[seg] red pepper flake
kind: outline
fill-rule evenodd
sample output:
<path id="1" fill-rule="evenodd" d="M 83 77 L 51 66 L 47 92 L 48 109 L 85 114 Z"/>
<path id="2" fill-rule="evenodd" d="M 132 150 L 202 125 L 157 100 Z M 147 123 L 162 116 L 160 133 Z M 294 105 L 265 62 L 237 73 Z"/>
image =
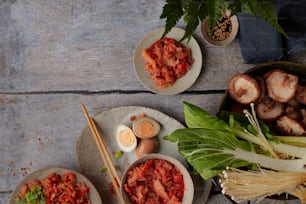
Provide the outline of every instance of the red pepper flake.
<path id="1" fill-rule="evenodd" d="M 112 194 L 115 195 L 115 189 L 113 183 L 110 183 L 109 185 L 109 189 Z"/>
<path id="2" fill-rule="evenodd" d="M 130 118 L 130 121 L 134 121 L 136 118 L 135 114 L 134 116 L 133 114 Z"/>

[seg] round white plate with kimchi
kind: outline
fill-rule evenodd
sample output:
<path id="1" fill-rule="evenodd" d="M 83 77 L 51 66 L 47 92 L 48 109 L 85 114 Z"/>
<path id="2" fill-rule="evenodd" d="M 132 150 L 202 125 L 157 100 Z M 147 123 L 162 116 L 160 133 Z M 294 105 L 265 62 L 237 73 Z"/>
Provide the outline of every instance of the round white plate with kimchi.
<path id="1" fill-rule="evenodd" d="M 26 176 L 24 180 L 19 184 L 11 195 L 10 204 L 33 203 L 82 203 L 86 204 L 89 203 L 102 204 L 102 200 L 98 192 L 93 184 L 83 175 L 73 170 L 65 168 L 57 167 L 48 167 L 33 172 Z"/>
<path id="2" fill-rule="evenodd" d="M 179 40 L 183 37 L 185 30 L 175 27 L 162 39 L 160 39 L 164 31 L 164 28 L 159 28 L 149 32 L 141 39 L 136 47 L 134 54 L 134 66 L 136 74 L 139 80 L 146 88 L 155 93 L 163 95 L 174 95 L 183 92 L 194 84 L 200 73 L 202 68 L 202 53 L 200 47 L 195 39 L 192 37 L 189 42 L 185 40 L 181 42 Z"/>

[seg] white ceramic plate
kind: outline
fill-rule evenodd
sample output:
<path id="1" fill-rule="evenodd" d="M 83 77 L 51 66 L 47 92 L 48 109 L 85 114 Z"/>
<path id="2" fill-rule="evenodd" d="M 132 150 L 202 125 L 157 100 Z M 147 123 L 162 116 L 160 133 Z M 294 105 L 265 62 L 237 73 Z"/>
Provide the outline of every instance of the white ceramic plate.
<path id="1" fill-rule="evenodd" d="M 144 113 L 160 122 L 161 126 L 161 130 L 158 136 L 160 143 L 160 148 L 158 153 L 174 157 L 187 167 L 187 165 L 183 157 L 179 155 L 176 143 L 163 140 L 163 136 L 167 135 L 179 128 L 183 128 L 184 126 L 176 120 L 156 110 L 144 107 L 132 106 L 128 106 L 124 107 L 119 107 L 101 113 L 94 118 L 102 135 L 111 156 L 112 155 L 120 150 L 115 139 L 115 132 L 118 125 L 123 124 L 131 127 L 132 123 L 129 118 L 132 116 L 136 116 L 142 113 Z M 97 188 L 102 198 L 103 203 L 114 204 L 118 203 L 116 195 L 111 195 L 109 185 L 111 181 L 107 173 L 102 173 L 101 171 L 105 166 L 99 154 L 99 152 L 88 126 L 86 126 L 82 131 L 78 139 L 76 147 L 77 157 L 81 171 L 85 175 L 90 179 Z M 193 179 L 195 192 L 194 199 L 194 204 L 206 202 L 211 188 L 211 181 L 205 181 L 198 176 L 191 175 Z M 129 165 L 136 160 L 135 151 L 128 153 L 124 153 L 124 155 L 118 159 L 113 159 L 114 164 L 118 167 L 118 174 L 121 176 Z"/>
<path id="2" fill-rule="evenodd" d="M 41 180 L 45 178 L 52 173 L 55 173 L 61 175 L 70 172 L 74 173 L 76 176 L 77 182 L 84 182 L 89 188 L 89 195 L 92 203 L 102 204 L 102 201 L 100 196 L 94 185 L 87 178 L 81 174 L 73 170 L 59 167 L 47 167 L 49 168 L 44 168 L 33 172 L 28 175 L 17 187 L 11 195 L 10 202 L 10 204 L 18 204 L 14 199 L 18 194 L 21 190 L 23 185 L 30 182 L 30 181 L 37 180 Z"/>
<path id="3" fill-rule="evenodd" d="M 141 54 L 142 50 L 149 47 L 157 40 L 161 37 L 164 31 L 164 28 L 159 28 L 146 34 L 139 42 L 135 50 L 134 55 L 134 68 L 137 76 L 139 80 L 146 88 L 155 93 L 163 95 L 172 95 L 180 93 L 192 86 L 198 77 L 201 71 L 202 67 L 202 53 L 200 48 L 196 40 L 192 37 L 188 43 L 187 40 L 182 41 L 182 44 L 187 47 L 191 48 L 191 52 L 194 62 L 190 70 L 186 74 L 186 75 L 176 81 L 174 85 L 166 88 L 158 88 L 155 84 L 150 78 L 149 75 L 145 69 L 145 61 Z M 180 28 L 174 27 L 165 37 L 170 37 L 175 39 L 179 41 L 183 36 L 185 31 Z"/>

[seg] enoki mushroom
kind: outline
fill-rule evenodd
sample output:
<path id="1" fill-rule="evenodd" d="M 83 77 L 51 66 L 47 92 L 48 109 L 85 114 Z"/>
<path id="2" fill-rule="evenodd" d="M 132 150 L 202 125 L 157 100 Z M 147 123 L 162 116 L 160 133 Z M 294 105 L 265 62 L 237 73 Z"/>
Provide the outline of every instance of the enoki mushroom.
<path id="1" fill-rule="evenodd" d="M 231 197 L 231 199 L 237 202 L 242 202 L 250 200 L 255 201 L 259 201 L 263 199 L 268 196 L 279 195 L 284 193 L 293 195 L 299 198 L 302 202 L 306 202 L 306 173 L 296 172 L 280 172 L 269 170 L 249 171 L 245 171 L 233 168 L 227 168 L 220 176 L 220 181 L 222 189 L 222 193 L 227 195 Z"/>

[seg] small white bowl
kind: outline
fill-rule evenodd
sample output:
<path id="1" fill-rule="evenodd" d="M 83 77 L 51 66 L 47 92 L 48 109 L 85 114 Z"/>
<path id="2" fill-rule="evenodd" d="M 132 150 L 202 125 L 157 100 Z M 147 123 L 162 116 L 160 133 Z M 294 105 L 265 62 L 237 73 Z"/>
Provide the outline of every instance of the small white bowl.
<path id="1" fill-rule="evenodd" d="M 172 157 L 161 154 L 153 153 L 155 154 L 149 154 L 142 157 L 133 162 L 125 171 L 122 177 L 121 182 L 121 192 L 124 200 L 126 204 L 131 204 L 128 194 L 124 191 L 124 185 L 126 181 L 128 174 L 128 172 L 138 165 L 142 163 L 143 163 L 149 159 L 156 159 L 165 160 L 169 162 L 175 166 L 179 169 L 183 176 L 184 184 L 184 195 L 181 203 L 184 204 L 191 204 L 193 200 L 194 194 L 194 185 L 191 177 L 189 173 L 183 164 L 182 165 L 179 161 Z"/>
<path id="2" fill-rule="evenodd" d="M 239 29 L 239 25 L 237 16 L 235 15 L 234 15 L 230 17 L 230 18 L 232 25 L 232 29 L 230 34 L 228 37 L 221 41 L 212 40 L 208 33 L 207 29 L 206 28 L 206 24 L 208 19 L 207 18 L 202 21 L 201 24 L 201 33 L 205 42 L 210 45 L 216 47 L 220 47 L 225 46 L 231 43 L 235 38 L 237 34 Z"/>

